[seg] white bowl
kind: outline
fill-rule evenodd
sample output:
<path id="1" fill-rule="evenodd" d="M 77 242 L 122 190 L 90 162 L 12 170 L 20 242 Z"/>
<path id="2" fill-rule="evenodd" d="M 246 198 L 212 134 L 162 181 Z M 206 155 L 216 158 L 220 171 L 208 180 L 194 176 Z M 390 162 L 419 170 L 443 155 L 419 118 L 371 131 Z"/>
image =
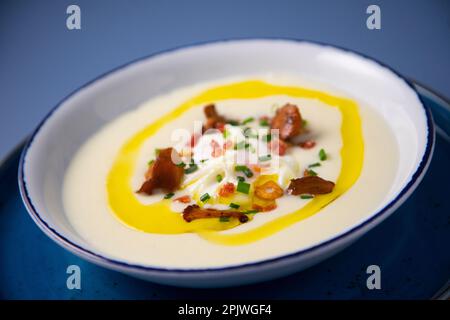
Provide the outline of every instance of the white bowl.
<path id="1" fill-rule="evenodd" d="M 434 130 L 430 112 L 425 108 L 413 87 L 402 77 L 387 67 L 371 59 L 352 52 L 327 45 L 303 41 L 276 39 L 250 39 L 221 41 L 185 47 L 149 56 L 121 67 L 99 77 L 77 90 L 57 105 L 38 126 L 23 151 L 19 171 L 19 184 L 22 197 L 30 215 L 43 232 L 60 245 L 75 254 L 93 263 L 140 278 L 166 284 L 196 287 L 211 287 L 236 285 L 271 279 L 295 272 L 319 262 L 343 249 L 390 215 L 412 193 L 426 171 L 431 158 L 434 144 Z M 367 216 L 363 221 L 322 240 L 308 248 L 286 255 L 252 263 L 216 268 L 176 269 L 162 268 L 149 265 L 136 265 L 114 259 L 95 250 L 75 232 L 65 217 L 61 193 L 65 171 L 71 159 L 80 146 L 104 124 L 152 97 L 171 90 L 196 83 L 248 74 L 258 74 L 262 72 L 289 72 L 328 83 L 355 96 L 360 96 L 377 108 L 394 131 L 400 150 L 398 174 L 387 201 L 381 204 L 382 209 Z"/>

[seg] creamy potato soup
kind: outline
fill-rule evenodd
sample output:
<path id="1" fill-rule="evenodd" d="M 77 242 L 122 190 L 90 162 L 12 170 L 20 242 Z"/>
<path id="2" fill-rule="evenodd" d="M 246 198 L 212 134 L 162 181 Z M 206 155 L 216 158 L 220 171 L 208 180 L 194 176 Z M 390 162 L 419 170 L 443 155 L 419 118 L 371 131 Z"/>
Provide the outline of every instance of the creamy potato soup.
<path id="1" fill-rule="evenodd" d="M 113 257 L 135 263 L 178 268 L 215 267 L 245 263 L 274 257 L 309 247 L 345 231 L 374 212 L 387 194 L 394 179 L 397 165 L 396 141 L 383 119 L 369 106 L 334 89 L 316 84 L 310 87 L 303 81 L 292 77 L 273 76 L 206 83 L 182 89 L 154 98 L 108 124 L 81 146 L 68 168 L 63 189 L 64 204 L 68 219 L 78 233 L 96 249 Z"/>

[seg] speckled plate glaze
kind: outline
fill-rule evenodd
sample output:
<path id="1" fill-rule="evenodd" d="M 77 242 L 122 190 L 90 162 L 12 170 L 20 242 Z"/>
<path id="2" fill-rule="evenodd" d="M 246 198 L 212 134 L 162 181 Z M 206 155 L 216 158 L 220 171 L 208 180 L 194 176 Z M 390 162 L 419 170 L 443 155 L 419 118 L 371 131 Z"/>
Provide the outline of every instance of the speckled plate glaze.
<path id="1" fill-rule="evenodd" d="M 96 266 L 64 250 L 43 234 L 31 220 L 21 200 L 17 184 L 17 170 L 22 143 L 0 164 L 0 298 L 5 299 L 207 299 L 215 298 L 292 299 L 429 299 L 448 295 L 447 286 L 450 273 L 450 256 L 447 249 L 450 238 L 450 206 L 447 183 L 450 179 L 448 164 L 450 160 L 450 104 L 429 90 L 417 85 L 421 98 L 432 110 L 438 133 L 433 160 L 423 181 L 410 198 L 392 216 L 369 232 L 353 245 L 335 256 L 313 267 L 285 278 L 244 287 L 220 289 L 187 289 L 170 287 L 139 280 Z M 382 274 L 382 290 L 367 290 L 366 285 L 366 267 L 373 264 L 380 265 Z M 80 266 L 82 273 L 81 290 L 68 290 L 66 286 L 66 268 L 73 264 Z"/>

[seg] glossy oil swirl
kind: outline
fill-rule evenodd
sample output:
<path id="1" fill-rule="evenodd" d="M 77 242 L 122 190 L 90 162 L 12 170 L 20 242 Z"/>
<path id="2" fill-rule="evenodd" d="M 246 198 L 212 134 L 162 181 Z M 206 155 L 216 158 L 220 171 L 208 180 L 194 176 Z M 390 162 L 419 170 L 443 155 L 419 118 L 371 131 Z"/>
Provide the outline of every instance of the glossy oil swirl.
<path id="1" fill-rule="evenodd" d="M 356 103 L 349 99 L 333 96 L 324 92 L 299 87 L 279 86 L 256 80 L 229 84 L 209 89 L 183 103 L 134 135 L 122 146 L 107 177 L 107 193 L 109 206 L 119 220 L 131 227 L 144 232 L 162 234 L 196 233 L 206 240 L 223 245 L 241 245 L 256 241 L 280 231 L 289 226 L 313 215 L 347 191 L 357 181 L 362 169 L 364 157 L 364 147 L 361 121 Z M 228 233 L 223 230 L 232 228 L 240 223 L 232 220 L 226 223 L 220 222 L 216 219 L 202 219 L 193 221 L 189 223 L 185 221 L 180 213 L 171 211 L 169 200 L 164 200 L 148 205 L 142 204 L 136 197 L 130 185 L 135 169 L 139 153 L 145 141 L 155 134 L 162 127 L 181 116 L 190 109 L 197 106 L 228 99 L 253 99 L 267 97 L 277 95 L 284 95 L 296 98 L 316 99 L 332 107 L 338 108 L 342 116 L 341 130 L 342 146 L 340 151 L 341 161 L 341 170 L 334 189 L 332 193 L 317 196 L 301 208 L 247 231 L 242 232 Z"/>

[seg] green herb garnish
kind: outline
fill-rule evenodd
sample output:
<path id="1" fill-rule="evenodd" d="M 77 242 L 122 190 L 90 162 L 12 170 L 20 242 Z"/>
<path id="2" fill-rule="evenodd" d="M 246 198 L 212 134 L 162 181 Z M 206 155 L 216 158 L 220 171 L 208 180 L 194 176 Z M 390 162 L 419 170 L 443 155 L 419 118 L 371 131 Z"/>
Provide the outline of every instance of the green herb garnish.
<path id="1" fill-rule="evenodd" d="M 308 165 L 308 168 L 318 167 L 322 165 L 320 164 L 322 163 L 319 162 L 315 163 Z"/>
<path id="2" fill-rule="evenodd" d="M 304 194 L 300 195 L 300 198 L 303 199 L 312 199 L 313 197 L 313 195 L 307 194 Z"/>
<path id="3" fill-rule="evenodd" d="M 222 174 L 221 176 L 219 173 L 216 177 L 216 180 L 219 184 L 223 179 Z"/>
<path id="4" fill-rule="evenodd" d="M 227 123 L 233 126 L 238 126 L 239 124 L 239 122 L 234 120 L 231 120 L 227 121 Z"/>
<path id="5" fill-rule="evenodd" d="M 198 168 L 198 167 L 195 163 L 191 163 L 188 168 L 184 169 L 184 173 L 187 174 L 189 174 L 194 172 L 199 169 Z"/>
<path id="6" fill-rule="evenodd" d="M 176 166 L 184 168 L 186 165 L 184 162 L 179 162 L 181 163 L 177 163 Z"/>
<path id="7" fill-rule="evenodd" d="M 245 194 L 249 194 L 250 188 L 250 184 L 249 184 L 245 182 L 239 181 L 237 187 L 237 191 Z"/>
<path id="8" fill-rule="evenodd" d="M 234 148 L 236 150 L 242 149 L 246 147 L 246 145 L 245 141 L 241 141 L 235 145 Z"/>
<path id="9" fill-rule="evenodd" d="M 269 126 L 269 121 L 266 119 L 261 119 L 259 123 L 261 125 L 259 126 L 263 126 L 265 127 Z"/>
<path id="10" fill-rule="evenodd" d="M 243 131 L 244 136 L 248 137 L 249 138 L 256 138 L 258 137 L 257 133 L 255 133 L 253 129 L 249 128 L 245 128 Z"/>
<path id="11" fill-rule="evenodd" d="M 319 153 L 319 157 L 321 161 L 325 161 L 327 158 L 327 154 L 324 149 L 320 149 Z"/>
<path id="12" fill-rule="evenodd" d="M 243 213 L 247 214 L 255 214 L 259 212 L 258 210 L 248 210 Z"/>
<path id="13" fill-rule="evenodd" d="M 244 125 L 249 123 L 255 120 L 254 119 L 253 117 L 248 117 L 250 118 L 245 118 L 247 119 L 243 120 L 242 124 Z"/>
<path id="14" fill-rule="evenodd" d="M 210 199 L 210 195 L 207 193 L 203 194 L 200 198 L 200 201 L 205 202 L 206 202 Z"/>
<path id="15" fill-rule="evenodd" d="M 262 136 L 262 141 L 269 142 L 271 141 L 272 137 L 272 135 L 271 134 L 267 134 L 267 135 Z"/>
<path id="16" fill-rule="evenodd" d="M 245 178 L 241 176 L 237 176 L 237 180 L 241 182 L 244 182 L 245 180 Z"/>
<path id="17" fill-rule="evenodd" d="M 152 165 L 155 161 L 153 158 L 152 160 L 148 161 L 147 165 L 148 163 L 148 166 Z"/>
<path id="18" fill-rule="evenodd" d="M 303 119 L 302 120 L 302 127 L 303 127 L 307 126 L 308 122 L 307 120 Z"/>
<path id="19" fill-rule="evenodd" d="M 230 218 L 231 217 L 223 216 L 219 218 L 219 221 L 222 222 L 229 222 Z"/>
<path id="20" fill-rule="evenodd" d="M 156 148 L 155 147 L 155 152 L 154 150 L 155 156 L 158 156 L 161 150 L 162 149 Z"/>
<path id="21" fill-rule="evenodd" d="M 260 161 L 262 162 L 271 160 L 271 155 L 269 154 L 267 155 L 261 156 L 259 157 L 259 161 Z"/>
<path id="22" fill-rule="evenodd" d="M 318 175 L 316 171 L 315 173 L 315 171 L 311 169 L 307 169 L 307 172 L 309 176 L 317 176 Z"/>
<path id="23" fill-rule="evenodd" d="M 229 137 L 230 135 L 229 131 L 225 129 L 223 132 L 223 136 L 225 139 Z"/>
<path id="24" fill-rule="evenodd" d="M 231 203 L 230 202 L 229 207 L 235 209 L 239 209 L 240 205 L 233 203 Z"/>
<path id="25" fill-rule="evenodd" d="M 164 199 L 169 199 L 173 197 L 174 195 L 174 193 L 167 193 L 164 197 Z"/>
<path id="26" fill-rule="evenodd" d="M 243 165 L 238 165 L 236 166 L 235 167 L 235 171 L 239 172 L 243 172 L 247 178 L 251 178 L 253 175 L 253 173 L 247 166 Z"/>

